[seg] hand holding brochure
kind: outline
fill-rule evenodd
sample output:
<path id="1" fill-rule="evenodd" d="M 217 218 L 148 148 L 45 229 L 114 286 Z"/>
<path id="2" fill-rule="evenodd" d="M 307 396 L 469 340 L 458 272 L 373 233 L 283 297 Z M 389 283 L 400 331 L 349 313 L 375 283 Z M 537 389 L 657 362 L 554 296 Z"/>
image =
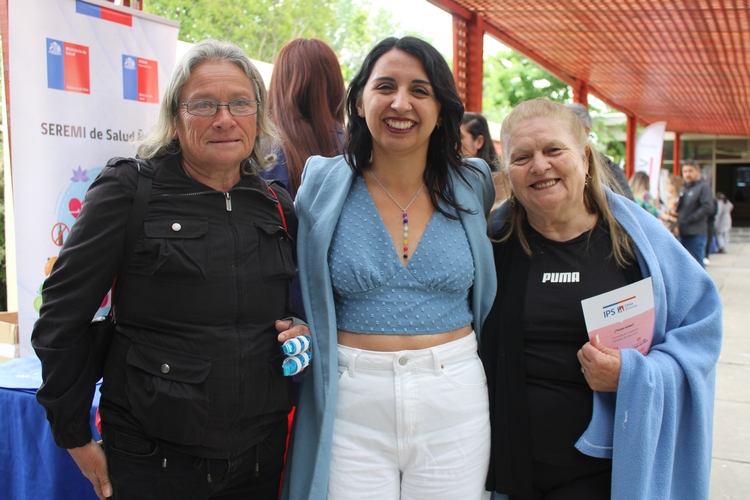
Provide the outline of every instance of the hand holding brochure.
<path id="1" fill-rule="evenodd" d="M 604 346 L 614 349 L 621 349 L 630 348 L 638 350 L 642 354 L 647 354 L 651 345 L 655 320 L 652 281 L 650 277 L 634 283 L 581 301 L 589 338 L 593 339 L 598 335 L 601 342 Z"/>

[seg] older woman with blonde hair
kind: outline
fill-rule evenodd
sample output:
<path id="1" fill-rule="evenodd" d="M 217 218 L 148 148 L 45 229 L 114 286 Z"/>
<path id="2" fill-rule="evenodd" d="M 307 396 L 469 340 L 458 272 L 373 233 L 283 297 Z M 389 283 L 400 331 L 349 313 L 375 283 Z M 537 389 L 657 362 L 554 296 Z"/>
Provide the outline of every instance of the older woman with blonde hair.
<path id="1" fill-rule="evenodd" d="M 480 350 L 488 375 L 492 429 L 492 453 L 487 488 L 515 499 L 554 499 L 707 498 L 708 492 L 715 371 L 721 341 L 721 303 L 713 281 L 656 219 L 602 184 L 603 165 L 588 140 L 580 120 L 563 105 L 540 98 L 519 104 L 502 123 L 503 164 L 512 190 L 510 198 L 493 216 L 498 290 L 495 303 L 483 327 Z M 634 283 L 650 276 L 654 298 L 654 325 L 651 348 L 645 355 L 634 349 L 610 349 L 595 336 L 590 341 L 580 301 Z"/>

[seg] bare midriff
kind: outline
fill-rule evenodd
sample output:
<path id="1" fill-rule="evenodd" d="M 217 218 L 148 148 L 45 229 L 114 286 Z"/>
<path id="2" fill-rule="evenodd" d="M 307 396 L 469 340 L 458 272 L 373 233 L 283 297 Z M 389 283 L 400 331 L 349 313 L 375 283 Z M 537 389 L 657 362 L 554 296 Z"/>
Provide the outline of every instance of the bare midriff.
<path id="1" fill-rule="evenodd" d="M 369 351 L 388 352 L 395 352 L 405 350 L 417 350 L 433 347 L 457 340 L 471 334 L 473 330 L 472 325 L 446 332 L 434 334 L 405 335 L 401 334 L 368 334 L 356 333 L 338 330 L 338 344 L 345 346 Z"/>

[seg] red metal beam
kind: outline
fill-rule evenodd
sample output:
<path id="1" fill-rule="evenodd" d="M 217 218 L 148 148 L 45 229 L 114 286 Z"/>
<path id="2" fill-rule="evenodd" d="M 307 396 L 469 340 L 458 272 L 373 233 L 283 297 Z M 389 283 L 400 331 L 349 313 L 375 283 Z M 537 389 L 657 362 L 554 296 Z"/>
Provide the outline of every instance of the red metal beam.
<path id="1" fill-rule="evenodd" d="M 681 175 L 681 133 L 675 131 L 675 137 L 673 147 L 673 174 L 679 176 Z"/>
<path id="2" fill-rule="evenodd" d="M 468 98 L 468 21 L 459 15 L 453 14 L 453 74 L 459 95 L 466 106 Z"/>
<path id="3" fill-rule="evenodd" d="M 577 86 L 573 87 L 573 96 L 574 102 L 582 104 L 588 107 L 588 83 L 584 81 L 579 81 Z"/>
<path id="4" fill-rule="evenodd" d="M 459 5 L 455 2 L 451 0 L 428 0 L 428 2 L 442 9 L 448 13 L 454 15 L 458 15 L 466 19 L 471 19 L 473 12 Z"/>
<path id="5" fill-rule="evenodd" d="M 626 131 L 626 157 L 625 172 L 628 179 L 633 175 L 635 162 L 635 152 L 636 134 L 637 124 L 636 115 L 627 114 Z"/>
<path id="6" fill-rule="evenodd" d="M 468 22 L 467 78 L 467 95 L 464 103 L 467 110 L 481 113 L 482 109 L 483 81 L 483 50 L 484 24 L 483 17 L 475 14 Z"/>
<path id="7" fill-rule="evenodd" d="M 491 25 L 485 23 L 485 29 L 486 33 L 492 36 L 504 44 L 509 47 L 535 62 L 567 84 L 573 87 L 577 85 L 577 80 L 563 71 L 550 61 L 544 58 L 532 49 Z"/>

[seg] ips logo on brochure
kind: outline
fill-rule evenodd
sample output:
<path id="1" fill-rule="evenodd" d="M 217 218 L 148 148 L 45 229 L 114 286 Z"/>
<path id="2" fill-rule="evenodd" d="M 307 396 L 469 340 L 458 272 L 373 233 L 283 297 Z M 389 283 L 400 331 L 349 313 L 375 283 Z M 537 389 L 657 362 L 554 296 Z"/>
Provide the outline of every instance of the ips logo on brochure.
<path id="1" fill-rule="evenodd" d="M 90 94 L 89 47 L 53 39 L 46 38 L 48 88 L 72 92 Z"/>
<path id="2" fill-rule="evenodd" d="M 159 103 L 158 67 L 158 61 L 145 59 L 129 55 L 122 55 L 123 84 L 123 95 L 124 99 L 150 103 Z"/>
<path id="3" fill-rule="evenodd" d="M 614 315 L 619 314 L 637 307 L 634 301 L 636 299 L 636 295 L 612 304 L 607 305 L 602 308 L 603 312 L 604 318 L 608 318 Z"/>

